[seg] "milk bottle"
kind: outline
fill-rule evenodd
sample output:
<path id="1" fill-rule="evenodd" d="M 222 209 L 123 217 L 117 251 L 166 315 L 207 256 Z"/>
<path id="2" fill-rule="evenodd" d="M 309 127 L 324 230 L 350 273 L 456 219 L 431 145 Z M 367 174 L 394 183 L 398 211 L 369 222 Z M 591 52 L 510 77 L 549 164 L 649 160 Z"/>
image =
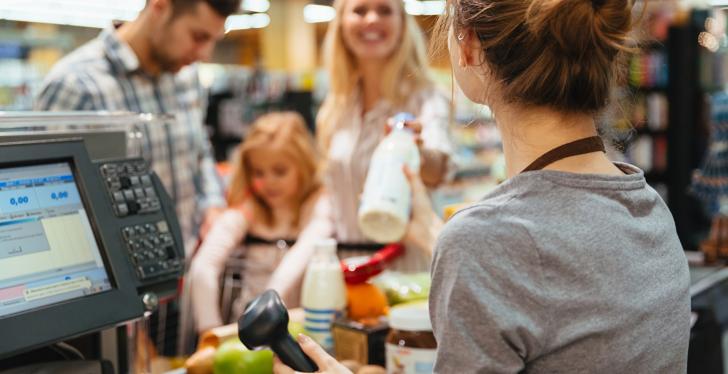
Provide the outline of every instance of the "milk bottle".
<path id="1" fill-rule="evenodd" d="M 306 333 L 328 351 L 333 349 L 333 340 L 331 332 L 331 325 L 336 318 L 343 313 L 346 307 L 346 288 L 340 262 L 336 254 L 337 242 L 333 239 L 321 240 L 316 244 L 315 251 L 304 277 L 301 299 L 301 304 L 304 308 L 305 316 L 304 326 Z"/>
<path id="2" fill-rule="evenodd" d="M 406 232 L 410 216 L 411 202 L 411 193 L 409 184 L 402 170 L 403 165 L 407 165 L 412 172 L 419 172 L 420 164 L 420 156 L 413 131 L 405 126 L 405 122 L 415 118 L 409 113 L 401 113 L 394 117 L 395 123 L 390 134 L 385 137 L 377 147 L 374 152 L 371 160 L 358 214 L 358 221 L 360 229 L 367 238 L 379 243 L 390 243 L 400 241 Z"/>

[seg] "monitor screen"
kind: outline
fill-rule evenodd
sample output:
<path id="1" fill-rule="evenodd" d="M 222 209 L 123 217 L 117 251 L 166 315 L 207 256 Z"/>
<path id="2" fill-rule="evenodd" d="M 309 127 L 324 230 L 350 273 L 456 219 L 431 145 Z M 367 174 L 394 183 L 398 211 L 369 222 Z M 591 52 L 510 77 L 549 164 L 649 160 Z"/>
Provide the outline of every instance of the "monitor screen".
<path id="1" fill-rule="evenodd" d="M 76 183 L 70 162 L 55 162 L 40 165 L 0 168 L 0 319 L 21 313 L 32 311 L 51 305 L 110 290 L 112 286 Z"/>

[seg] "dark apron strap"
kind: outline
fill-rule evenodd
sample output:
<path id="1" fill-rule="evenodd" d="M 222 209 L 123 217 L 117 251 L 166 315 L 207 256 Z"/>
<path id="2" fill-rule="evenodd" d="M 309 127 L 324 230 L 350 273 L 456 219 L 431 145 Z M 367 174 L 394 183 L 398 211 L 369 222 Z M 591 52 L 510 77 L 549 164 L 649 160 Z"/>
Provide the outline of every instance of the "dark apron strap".
<path id="1" fill-rule="evenodd" d="M 274 240 L 266 239 L 253 235 L 249 234 L 244 237 L 243 244 L 250 245 L 254 244 L 259 245 L 270 245 L 277 246 L 281 240 L 285 243 L 287 247 L 291 247 L 295 244 L 295 240 L 280 239 Z"/>
<path id="2" fill-rule="evenodd" d="M 522 171 L 522 172 L 541 170 L 547 166 L 555 162 L 569 157 L 601 151 L 601 152 L 605 152 L 605 147 L 602 139 L 598 136 L 594 136 L 574 141 L 560 146 L 549 151 L 538 158 Z"/>
<path id="3" fill-rule="evenodd" d="M 385 247 L 385 245 L 372 243 L 338 243 L 337 248 L 339 251 L 346 250 L 366 252 L 371 252 L 373 253 L 378 251 Z M 260 245 L 270 245 L 277 246 L 281 240 L 283 240 L 289 248 L 295 245 L 296 241 L 283 239 L 275 240 L 265 239 L 254 235 L 248 234 L 243 241 L 243 244 L 249 245 L 253 244 Z"/>

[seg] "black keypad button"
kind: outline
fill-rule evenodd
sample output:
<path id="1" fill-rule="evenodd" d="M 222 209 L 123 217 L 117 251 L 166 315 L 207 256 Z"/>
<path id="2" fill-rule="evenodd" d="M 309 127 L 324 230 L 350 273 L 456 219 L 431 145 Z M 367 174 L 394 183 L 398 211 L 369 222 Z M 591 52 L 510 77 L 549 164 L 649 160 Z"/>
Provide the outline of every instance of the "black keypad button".
<path id="1" fill-rule="evenodd" d="M 129 212 L 132 214 L 136 214 L 139 212 L 140 208 L 139 204 L 135 201 L 129 201 L 127 205 L 128 205 Z"/>
<path id="2" fill-rule="evenodd" d="M 123 189 L 127 189 L 127 188 L 131 187 L 131 183 L 130 178 L 126 176 L 123 176 L 119 178 L 119 181 Z"/>
<path id="3" fill-rule="evenodd" d="M 165 249 L 167 253 L 167 258 L 169 259 L 173 259 L 177 257 L 177 254 L 173 246 L 167 246 Z"/>

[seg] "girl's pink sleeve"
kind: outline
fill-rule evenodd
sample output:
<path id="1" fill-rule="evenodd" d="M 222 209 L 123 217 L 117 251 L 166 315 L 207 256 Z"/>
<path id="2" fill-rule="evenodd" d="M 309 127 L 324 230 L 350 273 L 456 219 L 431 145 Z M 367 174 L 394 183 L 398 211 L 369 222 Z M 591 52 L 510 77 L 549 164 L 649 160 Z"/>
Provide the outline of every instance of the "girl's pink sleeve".
<path id="1" fill-rule="evenodd" d="M 302 215 L 305 219 L 302 223 L 302 230 L 297 238 L 296 243 L 284 257 L 271 277 L 268 287 L 276 290 L 287 304 L 291 305 L 293 300 L 298 300 L 302 280 L 309 261 L 312 256 L 316 242 L 323 239 L 332 237 L 334 231 L 331 212 L 331 200 L 326 193 L 322 192 L 307 202 L 310 208 L 302 210 Z"/>
<path id="2" fill-rule="evenodd" d="M 213 226 L 193 259 L 188 276 L 194 317 L 198 331 L 201 332 L 223 324 L 219 307 L 220 277 L 224 269 L 226 261 L 245 236 L 248 228 L 248 221 L 240 209 L 227 209 Z"/>

